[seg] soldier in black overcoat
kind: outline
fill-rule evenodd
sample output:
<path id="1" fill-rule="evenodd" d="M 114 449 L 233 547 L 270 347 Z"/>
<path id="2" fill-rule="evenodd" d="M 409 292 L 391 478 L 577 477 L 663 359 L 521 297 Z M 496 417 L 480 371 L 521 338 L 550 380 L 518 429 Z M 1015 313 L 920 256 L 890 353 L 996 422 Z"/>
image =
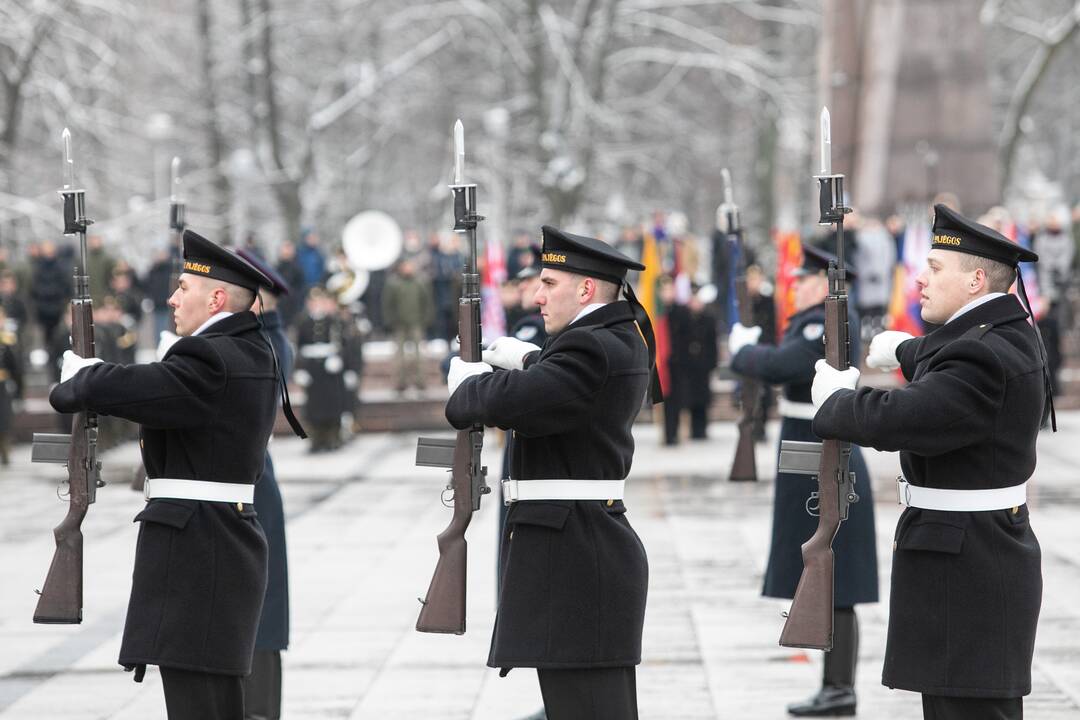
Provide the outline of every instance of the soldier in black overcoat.
<path id="1" fill-rule="evenodd" d="M 686 408 L 690 417 L 690 439 L 707 439 L 707 415 L 711 400 L 710 378 L 718 362 L 717 331 L 717 320 L 707 306 L 717 291 L 711 286 L 707 286 L 703 297 L 702 288 L 694 287 L 693 294 L 686 305 L 673 305 L 668 312 L 668 323 L 670 340 L 669 371 L 671 382 L 669 401 L 674 400 L 680 410 Z M 675 413 L 673 428 L 666 428 L 667 439 L 670 444 L 677 442 L 681 414 Z"/>
<path id="2" fill-rule="evenodd" d="M 307 399 L 304 409 L 305 423 L 312 432 L 310 452 L 322 452 L 336 449 L 342 445 L 341 431 L 342 417 L 348 406 L 348 397 L 345 377 L 346 363 L 343 355 L 345 331 L 336 300 L 326 289 L 316 286 L 309 291 L 306 313 L 298 324 L 297 332 L 298 360 L 295 376 L 299 384 L 306 388 Z"/>
<path id="3" fill-rule="evenodd" d="M 624 720 L 637 718 L 635 666 L 639 664 L 649 566 L 644 547 L 627 519 L 622 487 L 633 458 L 632 425 L 651 385 L 657 387 L 651 367 L 655 347 L 648 319 L 625 282 L 626 270 L 644 267 L 600 241 L 544 226 L 541 286 L 535 296 L 550 337 L 542 348 L 510 337 L 497 339 L 484 353 L 485 363 L 452 360 L 448 381 L 451 393 L 445 412 L 452 426 L 461 429 L 477 422 L 513 432 L 510 480 L 503 482 L 504 497 L 510 504 L 500 555 L 503 567 L 498 612 L 487 665 L 507 671 L 516 667 L 536 667 L 549 720 Z M 628 300 L 618 300 L 621 285 Z"/>
<path id="4" fill-rule="evenodd" d="M 746 328 L 736 323 L 728 339 L 734 372 L 784 386 L 779 408 L 782 419 L 780 440 L 819 442 L 811 427 L 813 412 L 810 390 L 816 361 L 824 358 L 825 298 L 828 293 L 827 267 L 833 255 L 805 244 L 803 265 L 795 271 L 795 310 L 779 346 L 757 344 L 760 328 Z M 824 654 L 822 688 L 808 700 L 787 706 L 790 714 L 797 716 L 853 715 L 857 706 L 854 685 L 858 654 L 858 625 L 854 605 L 878 601 L 878 583 L 873 496 L 869 473 L 858 446 L 852 446 L 848 469 L 855 473 L 858 502 L 850 506 L 848 519 L 841 524 L 833 545 L 835 564 L 834 619 L 834 647 Z M 806 504 L 811 492 L 817 491 L 817 480 L 811 476 L 778 472 L 775 483 L 771 545 L 762 594 L 767 597 L 793 599 L 803 568 L 801 546 L 814 534 L 819 520 L 807 512 Z M 850 363 L 857 366 L 860 356 L 858 333 L 859 323 L 849 308 Z M 848 267 L 849 278 L 855 273 Z"/>
<path id="5" fill-rule="evenodd" d="M 270 282 L 249 263 L 191 231 L 184 232 L 184 271 L 170 302 L 180 337 L 158 363 L 121 365 L 66 353 L 61 380 L 49 396 L 52 406 L 62 412 L 92 411 L 139 422 L 148 504 L 134 519 L 141 522 L 129 605 L 118 662 L 141 680 L 146 665 L 159 665 L 170 719 L 233 720 L 244 717 L 241 677 L 249 673 L 266 582 L 267 544 L 253 505 L 254 485 L 263 469 L 267 441 L 273 427 L 280 384 L 271 348 L 251 308 L 256 287 Z"/>
<path id="6" fill-rule="evenodd" d="M 874 336 L 867 364 L 884 369 L 900 368 L 910 384 L 893 390 L 854 389 L 859 371 L 841 372 L 819 366 L 812 390 L 818 411 L 812 424 L 816 434 L 899 453 L 904 479 L 897 481 L 901 503 L 906 506 L 895 531 L 888 635 L 882 681 L 886 686 L 922 693 L 925 719 L 1021 719 L 1022 697 L 1031 691 L 1031 666 L 1042 588 L 1040 549 L 1029 520 L 1025 486 L 1036 465 L 1036 440 L 1045 412 L 1053 412 L 1044 351 L 1024 305 L 1010 291 L 1020 261 L 1035 261 L 1038 257 L 985 226 L 967 220 L 944 205 L 937 205 L 928 267 L 918 276 L 923 319 L 939 327 L 921 339 L 890 331 Z M 1017 289 L 1027 302 L 1021 278 Z"/>
<path id="7" fill-rule="evenodd" d="M 251 674 L 244 681 L 245 720 L 279 720 L 281 713 L 282 679 L 282 652 L 289 647 L 289 597 L 287 551 L 283 502 L 270 453 L 267 448 L 263 471 L 255 485 L 254 506 L 268 543 L 267 584 L 257 630 Z M 256 253 L 242 247 L 236 252 L 270 279 L 271 287 L 260 289 L 259 298 L 262 327 L 271 344 L 283 379 L 290 376 L 294 357 L 278 309 L 278 298 L 290 295 L 291 288 L 285 279 Z"/>

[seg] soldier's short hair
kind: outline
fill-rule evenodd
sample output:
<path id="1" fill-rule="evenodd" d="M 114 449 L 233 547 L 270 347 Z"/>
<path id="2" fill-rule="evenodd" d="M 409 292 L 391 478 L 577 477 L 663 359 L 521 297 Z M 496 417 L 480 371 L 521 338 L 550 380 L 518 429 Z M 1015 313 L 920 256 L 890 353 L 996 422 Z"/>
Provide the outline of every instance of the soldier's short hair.
<path id="1" fill-rule="evenodd" d="M 1003 263 L 981 256 L 965 253 L 959 253 L 959 268 L 965 272 L 972 272 L 979 268 L 983 269 L 986 276 L 988 291 L 993 292 L 1000 292 L 1007 293 L 1016 279 L 1016 269 Z"/>

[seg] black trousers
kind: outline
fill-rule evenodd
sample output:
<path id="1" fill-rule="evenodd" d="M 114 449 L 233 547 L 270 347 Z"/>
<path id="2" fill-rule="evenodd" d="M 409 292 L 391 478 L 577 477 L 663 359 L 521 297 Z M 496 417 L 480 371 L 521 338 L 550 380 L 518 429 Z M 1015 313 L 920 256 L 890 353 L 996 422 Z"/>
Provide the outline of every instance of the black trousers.
<path id="1" fill-rule="evenodd" d="M 164 690 L 168 720 L 244 720 L 244 701 L 241 677 L 161 667 L 160 672 Z"/>
<path id="2" fill-rule="evenodd" d="M 253 657 L 251 675 L 243 680 L 245 715 L 246 720 L 279 720 L 281 716 L 281 700 L 282 678 L 281 652 L 276 650 L 257 650 Z"/>
<path id="3" fill-rule="evenodd" d="M 1023 698 L 977 698 L 949 697 L 923 694 L 922 699 L 924 720 L 1023 720 Z"/>
<path id="4" fill-rule="evenodd" d="M 547 720 L 638 720 L 635 666 L 611 668 L 537 669 Z"/>

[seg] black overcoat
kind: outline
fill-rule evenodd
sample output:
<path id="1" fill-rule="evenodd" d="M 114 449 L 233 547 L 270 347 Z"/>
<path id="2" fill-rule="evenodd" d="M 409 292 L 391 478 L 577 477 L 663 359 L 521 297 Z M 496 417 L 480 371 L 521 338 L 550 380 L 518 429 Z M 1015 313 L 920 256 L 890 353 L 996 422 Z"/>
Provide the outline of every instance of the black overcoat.
<path id="1" fill-rule="evenodd" d="M 681 408 L 708 407 L 711 400 L 710 377 L 718 362 L 716 318 L 708 311 L 694 312 L 684 305 L 675 305 L 670 310 L 668 316 L 671 349 L 668 361 L 672 388 L 668 399 L 677 403 Z"/>
<path id="2" fill-rule="evenodd" d="M 731 367 L 737 373 L 783 386 L 783 396 L 790 401 L 804 404 L 811 403 L 811 388 L 816 360 L 824 358 L 825 347 L 822 341 L 825 317 L 824 306 L 820 304 L 793 315 L 780 344 L 776 346 L 759 344 L 741 349 L 732 359 Z M 853 445 L 848 468 L 855 473 L 859 502 L 849 506 L 849 518 L 841 524 L 834 542 L 834 606 L 851 607 L 860 603 L 877 602 L 879 594 L 873 494 L 868 470 L 859 448 Z M 763 596 L 788 599 L 793 598 L 803 569 L 801 547 L 816 531 L 818 520 L 806 511 L 806 500 L 817 489 L 817 480 L 811 476 L 778 472 L 775 483 L 771 544 L 764 580 Z M 817 442 L 822 439 L 813 433 L 810 419 L 783 417 L 779 439 Z M 849 317 L 852 351 L 851 360 L 859 359 L 858 322 L 853 313 Z"/>
<path id="3" fill-rule="evenodd" d="M 287 551 L 283 503 L 270 453 L 266 451 L 264 470 L 255 487 L 254 505 L 268 544 L 267 584 L 254 647 L 259 650 L 279 651 L 287 649 L 289 642 L 289 600 Z M 293 354 L 277 311 L 267 311 L 262 316 L 263 327 L 274 349 L 284 377 L 290 377 L 293 363 Z"/>
<path id="4" fill-rule="evenodd" d="M 639 663 L 648 577 L 647 557 L 641 541 L 628 522 L 623 501 L 531 501 L 514 503 L 509 510 L 501 550 L 502 588 L 488 665 L 501 668 L 524 667 L 563 668 L 632 666 Z M 648 354 L 628 303 L 619 301 L 595 310 L 547 341 L 542 351 L 527 356 L 525 370 L 498 371 L 466 379 L 449 399 L 445 413 L 452 426 L 461 430 L 476 422 L 514 432 L 510 477 L 521 479 L 625 479 L 630 469 L 634 446 L 631 429 L 649 384 Z"/>
<path id="5" fill-rule="evenodd" d="M 220 320 L 198 335 L 179 339 L 161 362 L 133 365 L 102 363 L 86 368 L 53 389 L 49 400 L 60 413 L 91 410 L 128 419 L 141 425 L 141 445 L 147 476 L 254 484 L 263 469 L 267 443 L 275 418 L 278 384 L 269 347 L 252 312 L 241 312 Z M 119 660 L 123 666 L 154 665 L 239 676 L 249 673 L 266 581 L 267 543 L 252 504 L 154 498 L 135 518 L 141 525 L 136 552 L 131 594 Z"/>
<path id="6" fill-rule="evenodd" d="M 814 420 L 814 431 L 823 435 L 899 453 L 904 476 L 913 485 L 950 489 L 991 489 L 1021 484 L 1031 476 L 1036 464 L 1036 441 L 1043 413 L 1043 365 L 1034 332 L 1016 296 L 1006 295 L 974 308 L 926 336 L 902 343 L 897 352 L 908 386 L 887 391 L 864 388 L 836 392 L 822 406 Z M 883 678 L 885 686 L 930 694 L 967 697 L 1018 697 L 1030 693 L 1030 671 L 1041 598 L 1041 552 L 1024 507 L 982 512 L 950 512 L 909 508 L 902 513 L 895 532 L 889 624 Z"/>
<path id="7" fill-rule="evenodd" d="M 304 408 L 304 418 L 315 424 L 320 425 L 339 423 L 342 415 L 349 407 L 346 387 L 343 374 L 346 367 L 346 359 L 343 354 L 343 324 L 335 314 L 319 317 L 305 316 L 298 326 L 297 342 L 299 358 L 297 365 L 311 375 L 311 383 L 306 389 L 307 399 Z"/>

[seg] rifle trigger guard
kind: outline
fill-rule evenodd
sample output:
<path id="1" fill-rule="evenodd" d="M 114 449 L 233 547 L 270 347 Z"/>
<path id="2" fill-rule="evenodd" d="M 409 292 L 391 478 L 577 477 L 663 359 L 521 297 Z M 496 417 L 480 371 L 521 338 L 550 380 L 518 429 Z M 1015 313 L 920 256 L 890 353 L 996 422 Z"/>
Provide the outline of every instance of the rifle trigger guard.
<path id="1" fill-rule="evenodd" d="M 813 517 L 818 517 L 820 512 L 819 493 L 815 491 L 816 492 L 811 492 L 805 504 L 805 508 L 808 514 Z"/>
<path id="2" fill-rule="evenodd" d="M 448 485 L 441 493 L 440 496 L 441 501 L 444 507 L 451 508 L 454 506 L 454 492 L 452 486 Z M 449 499 L 446 497 L 449 492 Z"/>

